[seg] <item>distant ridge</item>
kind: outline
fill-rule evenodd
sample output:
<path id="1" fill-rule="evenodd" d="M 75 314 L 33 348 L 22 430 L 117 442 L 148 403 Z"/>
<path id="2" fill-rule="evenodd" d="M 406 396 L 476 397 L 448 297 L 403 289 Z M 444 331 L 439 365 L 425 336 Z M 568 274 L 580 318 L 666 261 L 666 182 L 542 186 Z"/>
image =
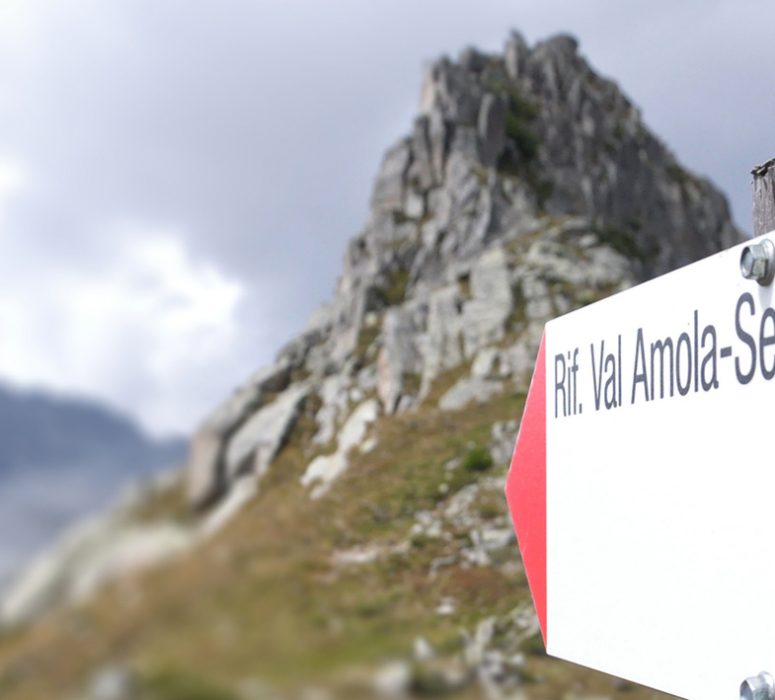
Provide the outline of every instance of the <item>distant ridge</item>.
<path id="1" fill-rule="evenodd" d="M 183 457 L 183 440 L 179 438 L 156 440 L 146 435 L 131 419 L 112 408 L 93 400 L 48 393 L 42 390 L 24 390 L 0 383 L 0 474 L 12 470 L 47 467 L 97 468 L 139 474 L 155 471 L 160 467 L 173 465 Z"/>
<path id="2" fill-rule="evenodd" d="M 61 529 L 91 512 L 106 508 L 129 483 L 149 476 L 166 467 L 173 467 L 181 463 L 185 454 L 185 441 L 179 438 L 156 440 L 146 435 L 130 418 L 96 401 L 47 393 L 41 390 L 25 390 L 0 383 L 0 588 L 9 576 L 35 552 L 48 544 Z"/>

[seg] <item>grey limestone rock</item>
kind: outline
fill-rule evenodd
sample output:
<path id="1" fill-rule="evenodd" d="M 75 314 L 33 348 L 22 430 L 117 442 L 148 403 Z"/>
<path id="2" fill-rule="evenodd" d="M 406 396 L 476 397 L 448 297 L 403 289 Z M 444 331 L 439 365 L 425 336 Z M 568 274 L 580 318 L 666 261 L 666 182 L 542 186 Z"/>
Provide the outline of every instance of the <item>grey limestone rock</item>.
<path id="1" fill-rule="evenodd" d="M 309 387 L 303 384 L 289 387 L 273 401 L 257 411 L 231 436 L 226 447 L 225 458 L 225 472 L 228 479 L 232 480 L 241 474 L 249 472 L 261 477 L 295 423 L 302 403 L 309 392 Z"/>
<path id="2" fill-rule="evenodd" d="M 439 407 L 443 410 L 450 411 L 459 410 L 471 403 L 484 403 L 497 394 L 503 391 L 503 382 L 473 378 L 462 378 L 440 398 Z"/>
<path id="3" fill-rule="evenodd" d="M 374 690 L 379 696 L 389 698 L 400 698 L 405 697 L 411 686 L 412 674 L 411 665 L 406 661 L 400 660 L 386 663 L 377 670 L 374 675 L 373 682 Z"/>
<path id="4" fill-rule="evenodd" d="M 498 464 L 505 466 L 509 466 L 514 449 L 517 436 L 518 426 L 517 421 L 500 421 L 493 424 L 491 431 L 491 439 L 489 449 L 494 461 Z"/>
<path id="5" fill-rule="evenodd" d="M 429 309 L 426 352 L 424 360 L 423 377 L 423 385 L 426 386 L 442 372 L 455 367 L 462 363 L 465 358 L 463 343 L 462 299 L 460 286 L 456 283 L 436 289 L 429 297 Z"/>
<path id="6" fill-rule="evenodd" d="M 527 336 L 520 341 L 501 352 L 500 360 L 501 372 L 512 378 L 516 390 L 525 392 L 528 388 L 531 378 L 537 350 L 537 343 L 533 343 Z"/>
<path id="7" fill-rule="evenodd" d="M 377 361 L 377 392 L 387 414 L 392 413 L 396 408 L 408 378 L 417 377 L 418 385 L 423 369 L 423 357 L 418 341 L 426 324 L 427 306 L 423 304 L 408 304 L 401 308 L 390 309 L 385 315 L 382 328 L 383 342 Z"/>
<path id="8" fill-rule="evenodd" d="M 186 465 L 186 491 L 188 501 L 193 507 L 197 508 L 207 505 L 215 498 L 221 495 L 226 486 L 226 481 L 221 467 L 222 437 L 215 431 L 204 425 L 194 435 L 189 444 L 189 453 Z"/>
<path id="9" fill-rule="evenodd" d="M 318 456 L 310 463 L 301 479 L 301 484 L 306 487 L 311 487 L 311 498 L 318 498 L 325 494 L 332 483 L 344 473 L 349 465 L 349 454 L 352 449 L 359 448 L 363 451 L 368 451 L 368 446 L 365 441 L 366 435 L 370 425 L 376 420 L 379 414 L 379 405 L 375 399 L 368 399 L 356 407 L 343 426 L 339 433 L 336 451 L 332 454 Z"/>
<path id="10" fill-rule="evenodd" d="M 517 81 L 521 76 L 529 50 L 527 43 L 520 33 L 516 32 L 512 32 L 507 42 L 504 53 L 505 67 L 508 75 L 513 81 Z"/>
<path id="11" fill-rule="evenodd" d="M 424 104 L 429 105 L 431 110 L 436 109 L 440 111 L 446 121 L 466 125 L 473 125 L 476 121 L 482 92 L 482 88 L 474 74 L 463 67 L 454 63 L 448 59 L 443 58 L 431 67 L 430 80 L 425 89 Z"/>
<path id="12" fill-rule="evenodd" d="M 406 216 L 415 219 L 419 219 L 425 214 L 425 203 L 424 196 L 419 192 L 414 189 L 408 189 L 405 194 L 405 198 L 403 210 Z"/>
<path id="13" fill-rule="evenodd" d="M 346 375 L 334 374 L 323 380 L 319 393 L 322 404 L 315 417 L 320 428 L 313 438 L 313 443 L 325 445 L 335 438 L 338 418 L 347 410 L 349 402 L 350 381 Z"/>
<path id="14" fill-rule="evenodd" d="M 475 357 L 472 364 L 471 373 L 472 377 L 478 379 L 486 379 L 500 374 L 500 351 L 494 347 L 487 347 L 480 350 Z"/>
<path id="15" fill-rule="evenodd" d="M 208 417 L 193 436 L 189 449 L 189 456 L 186 467 L 187 481 L 186 487 L 189 501 L 195 507 L 203 506 L 219 496 L 227 487 L 228 479 L 222 460 L 225 445 L 229 437 L 261 404 L 267 395 L 280 391 L 287 385 L 290 379 L 291 368 L 289 364 L 279 361 L 272 366 L 258 370 Z"/>
<path id="16" fill-rule="evenodd" d="M 139 684 L 134 674 L 129 668 L 118 665 L 112 665 L 100 669 L 94 674 L 89 684 L 85 700 L 137 700 L 139 693 Z"/>
<path id="17" fill-rule="evenodd" d="M 411 149 L 408 141 L 403 141 L 386 153 L 380 172 L 375 183 L 372 204 L 375 208 L 391 210 L 400 209 L 402 204 L 405 178 L 411 159 Z"/>
<path id="18" fill-rule="evenodd" d="M 478 349 L 499 340 L 504 336 L 506 323 L 513 309 L 513 300 L 510 277 L 507 265 L 507 258 L 502 248 L 495 247 L 486 251 L 477 261 L 472 268 L 470 278 L 470 287 L 472 298 L 465 303 L 463 309 L 463 325 L 466 355 L 470 356 Z"/>
<path id="19" fill-rule="evenodd" d="M 525 338 L 506 348 L 487 347 L 480 350 L 476 355 L 472 364 L 471 376 L 476 379 L 505 379 L 511 377 L 516 390 L 526 390 L 530 380 L 535 356 Z"/>
<path id="20" fill-rule="evenodd" d="M 478 133 L 480 141 L 480 155 L 483 166 L 491 167 L 496 164 L 505 143 L 506 135 L 506 122 L 507 108 L 504 98 L 488 93 L 483 98 L 478 118 Z"/>
<path id="21" fill-rule="evenodd" d="M 412 162 L 407 172 L 407 182 L 423 193 L 439 182 L 439 171 L 434 166 L 434 148 L 431 131 L 431 120 L 426 114 L 416 119 L 411 138 Z"/>

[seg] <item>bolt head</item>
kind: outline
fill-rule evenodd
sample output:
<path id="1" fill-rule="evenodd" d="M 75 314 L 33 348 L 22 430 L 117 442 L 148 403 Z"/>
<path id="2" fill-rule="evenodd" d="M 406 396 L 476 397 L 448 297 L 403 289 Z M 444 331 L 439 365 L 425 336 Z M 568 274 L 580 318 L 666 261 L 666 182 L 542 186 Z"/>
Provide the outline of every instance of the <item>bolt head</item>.
<path id="1" fill-rule="evenodd" d="M 741 254 L 740 263 L 740 269 L 744 278 L 749 279 L 753 279 L 763 285 L 769 284 L 772 280 L 775 269 L 775 245 L 770 241 L 766 239 L 759 243 L 755 243 L 745 246 Z"/>
<path id="2" fill-rule="evenodd" d="M 771 675 L 765 671 L 756 676 L 748 678 L 741 684 L 740 691 L 740 700 L 775 700 L 775 681 Z"/>

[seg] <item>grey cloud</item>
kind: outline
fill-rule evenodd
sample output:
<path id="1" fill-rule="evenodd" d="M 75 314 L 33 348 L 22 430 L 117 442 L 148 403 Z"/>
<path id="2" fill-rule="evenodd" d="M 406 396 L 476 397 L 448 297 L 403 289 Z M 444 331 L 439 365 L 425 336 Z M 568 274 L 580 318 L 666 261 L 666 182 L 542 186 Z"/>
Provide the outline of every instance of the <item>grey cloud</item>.
<path id="1" fill-rule="evenodd" d="M 442 53 L 455 53 L 469 43 L 497 51 L 513 26 L 534 40 L 561 30 L 578 35 L 582 50 L 600 71 L 616 79 L 643 109 L 646 119 L 691 169 L 709 175 L 730 194 L 738 222 L 748 227 L 748 167 L 774 152 L 770 127 L 775 99 L 753 72 L 766 77 L 771 60 L 767 33 L 775 16 L 772 3 L 684 2 L 625 3 L 599 0 L 591 2 L 381 2 L 236 2 L 205 3 L 140 1 L 108 4 L 89 0 L 47 13 L 30 49 L 0 48 L 0 157 L 8 153 L 29 165 L 33 179 L 30 191 L 11 208 L 8 228 L 38 254 L 75 268 L 112 253 L 108 228 L 115 219 L 133 218 L 176 227 L 195 257 L 208 260 L 248 290 L 239 314 L 243 337 L 227 366 L 211 367 L 208 376 L 219 375 L 197 398 L 203 411 L 252 367 L 267 361 L 281 342 L 300 328 L 309 312 L 332 291 L 346 240 L 356 233 L 364 218 L 372 178 L 384 149 L 410 126 L 417 101 L 423 65 Z M 126 373 L 132 377 L 131 357 L 126 357 Z"/>

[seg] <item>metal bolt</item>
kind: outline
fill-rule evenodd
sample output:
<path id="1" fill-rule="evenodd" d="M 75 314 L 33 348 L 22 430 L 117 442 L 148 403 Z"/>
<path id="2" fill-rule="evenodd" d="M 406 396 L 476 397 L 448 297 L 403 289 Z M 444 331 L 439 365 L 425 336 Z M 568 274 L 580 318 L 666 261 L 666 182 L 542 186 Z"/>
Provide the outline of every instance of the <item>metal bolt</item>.
<path id="1" fill-rule="evenodd" d="M 775 273 L 775 245 L 768 238 L 761 241 L 745 246 L 741 254 L 740 263 L 741 272 L 744 278 L 756 280 L 761 286 L 769 285 L 773 280 Z"/>
<path id="2" fill-rule="evenodd" d="M 741 684 L 740 691 L 740 700 L 775 700 L 775 679 L 767 672 L 762 672 L 756 676 L 748 678 Z"/>

